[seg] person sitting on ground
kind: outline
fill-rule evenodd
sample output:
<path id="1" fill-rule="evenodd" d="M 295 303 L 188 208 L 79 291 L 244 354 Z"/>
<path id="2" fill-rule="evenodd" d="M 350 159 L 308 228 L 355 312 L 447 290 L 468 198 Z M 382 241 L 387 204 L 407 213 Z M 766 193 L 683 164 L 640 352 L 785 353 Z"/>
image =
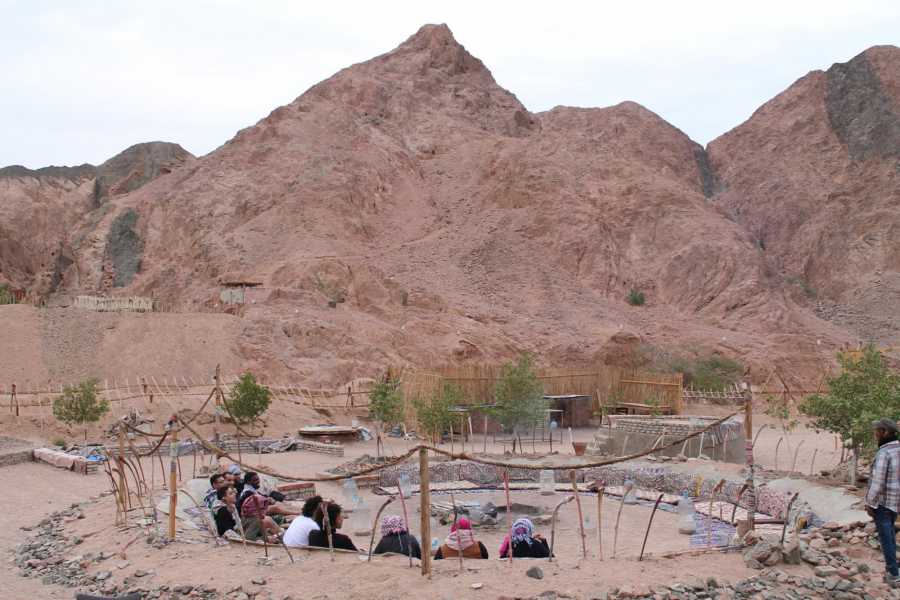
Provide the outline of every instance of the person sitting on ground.
<path id="1" fill-rule="evenodd" d="M 511 536 L 507 535 L 504 539 L 499 552 L 501 558 L 507 558 L 511 546 L 513 558 L 546 558 L 550 556 L 550 550 L 547 541 L 539 534 L 534 533 L 534 526 L 531 520 L 523 517 L 518 519 L 513 523 Z"/>
<path id="2" fill-rule="evenodd" d="M 461 553 L 463 557 L 474 559 L 485 559 L 489 558 L 487 549 L 481 541 L 476 541 L 472 529 L 470 521 L 466 518 L 460 518 L 451 527 L 449 535 L 435 553 L 434 558 L 436 560 L 447 558 L 455 558 Z"/>
<path id="3" fill-rule="evenodd" d="M 358 551 L 351 538 L 336 531 L 343 525 L 343 518 L 342 507 L 336 503 L 323 501 L 316 510 L 314 519 L 319 529 L 309 532 L 309 546 L 316 547 L 340 549 Z M 331 538 L 331 546 L 329 546 L 329 533 Z M 328 529 L 326 529 L 326 518 L 328 522 Z"/>
<path id="4" fill-rule="evenodd" d="M 285 545 L 293 547 L 298 546 L 308 546 L 310 532 L 320 529 L 318 525 L 313 519 L 316 510 L 322 501 L 321 496 L 316 495 L 306 500 L 301 511 L 301 515 L 294 519 L 286 531 L 283 538 Z"/>
<path id="5" fill-rule="evenodd" d="M 209 478 L 211 486 L 207 491 L 204 497 L 204 501 L 211 510 L 217 498 L 217 493 L 219 489 L 229 487 L 228 481 L 223 474 L 216 473 Z"/>
<path id="6" fill-rule="evenodd" d="M 247 540 L 253 541 L 265 538 L 270 543 L 277 543 L 279 537 L 283 532 L 282 528 L 267 513 L 271 500 L 263 495 L 253 492 L 248 495 L 245 487 L 244 501 L 239 506 L 238 510 L 243 524 L 244 534 Z"/>
<path id="7" fill-rule="evenodd" d="M 421 551 L 419 543 L 415 536 L 411 535 L 403 519 L 399 516 L 394 515 L 390 515 L 382 518 L 381 530 L 382 537 L 372 554 L 395 553 L 410 556 L 421 559 Z"/>
<path id="8" fill-rule="evenodd" d="M 229 483 L 231 485 L 235 488 L 239 498 L 243 491 L 243 479 L 240 468 L 237 464 L 231 464 L 226 470 L 223 475 Z"/>
<path id="9" fill-rule="evenodd" d="M 261 479 L 258 473 L 254 472 L 247 472 L 244 477 L 244 481 L 243 492 L 239 495 L 238 502 L 238 509 L 241 510 L 244 502 L 247 498 L 254 494 L 259 495 L 267 501 L 266 514 L 270 516 L 277 517 L 277 521 L 285 522 L 285 517 L 295 516 L 300 514 L 297 510 L 293 509 L 286 505 L 277 501 L 270 496 L 261 492 Z"/>
<path id="10" fill-rule="evenodd" d="M 219 538 L 224 535 L 227 531 L 232 530 L 239 533 L 240 529 L 238 526 L 240 519 L 237 512 L 236 506 L 237 494 L 235 489 L 229 485 L 216 490 L 216 499 L 213 501 L 211 509 Z"/>

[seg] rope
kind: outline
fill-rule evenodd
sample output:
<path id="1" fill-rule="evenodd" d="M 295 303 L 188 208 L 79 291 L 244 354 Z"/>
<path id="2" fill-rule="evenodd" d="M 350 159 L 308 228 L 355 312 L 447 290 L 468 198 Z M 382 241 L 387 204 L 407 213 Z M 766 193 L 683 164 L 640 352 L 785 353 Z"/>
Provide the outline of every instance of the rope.
<path id="1" fill-rule="evenodd" d="M 317 475 L 309 477 L 284 474 L 274 470 L 258 466 L 246 465 L 232 456 L 223 449 L 205 440 L 202 435 L 187 423 L 182 423 L 183 429 L 187 429 L 207 450 L 225 457 L 244 469 L 258 472 L 287 481 L 303 481 L 316 482 L 335 481 L 383 470 L 407 460 L 420 450 L 425 449 L 454 460 L 464 460 L 495 467 L 534 470 L 577 470 L 607 466 L 633 460 L 677 446 L 688 440 L 703 434 L 735 416 L 743 410 L 732 413 L 714 422 L 702 429 L 675 440 L 671 443 L 622 457 L 577 464 L 553 465 L 512 462 L 473 456 L 466 453 L 456 453 L 440 449 L 427 445 L 417 445 L 404 454 L 397 457 L 386 463 L 375 465 L 343 474 L 325 476 Z"/>

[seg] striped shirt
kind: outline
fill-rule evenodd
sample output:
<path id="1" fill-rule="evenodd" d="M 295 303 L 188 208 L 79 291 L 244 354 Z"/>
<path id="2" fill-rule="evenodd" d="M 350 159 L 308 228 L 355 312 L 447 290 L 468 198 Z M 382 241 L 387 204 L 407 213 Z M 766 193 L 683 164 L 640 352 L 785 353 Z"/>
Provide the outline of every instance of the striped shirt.
<path id="1" fill-rule="evenodd" d="M 882 445 L 878 450 L 872 467 L 868 490 L 866 496 L 866 504 L 873 508 L 884 507 L 896 513 L 900 513 L 900 442 L 895 440 Z"/>

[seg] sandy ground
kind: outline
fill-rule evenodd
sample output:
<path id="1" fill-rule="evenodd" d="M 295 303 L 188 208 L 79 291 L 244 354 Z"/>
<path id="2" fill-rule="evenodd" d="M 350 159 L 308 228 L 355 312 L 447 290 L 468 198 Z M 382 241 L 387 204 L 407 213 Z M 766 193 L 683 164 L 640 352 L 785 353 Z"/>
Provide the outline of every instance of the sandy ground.
<path id="1" fill-rule="evenodd" d="M 261 588 L 248 582 L 258 576 L 268 580 L 264 588 L 277 598 L 290 594 L 311 598 L 384 598 L 411 597 L 431 599 L 492 598 L 502 594 L 530 595 L 553 589 L 582 599 L 604 589 L 636 584 L 653 585 L 711 575 L 724 582 L 752 575 L 738 555 L 710 555 L 636 561 L 650 510 L 645 507 L 626 507 L 622 515 L 617 559 L 611 559 L 616 502 L 608 498 L 604 505 L 603 533 L 605 561 L 599 560 L 596 536 L 595 497 L 584 497 L 584 512 L 592 517 L 588 533 L 588 559 L 582 559 L 574 502 L 561 509 L 557 537 L 557 562 L 538 561 L 546 576 L 540 581 L 524 577 L 525 570 L 536 562 L 515 560 L 511 566 L 495 559 L 504 531 L 477 531 L 476 536 L 488 546 L 492 561 L 466 561 L 462 574 L 456 561 L 436 561 L 431 579 L 424 578 L 401 557 L 381 557 L 368 564 L 351 555 L 338 555 L 333 563 L 326 553 L 295 550 L 296 563 L 291 564 L 282 549 L 270 549 L 271 566 L 257 565 L 264 550 L 237 546 L 218 547 L 208 543 L 188 543 L 197 536 L 182 536 L 186 539 L 159 550 L 144 543 L 141 529 L 120 530 L 113 525 L 114 505 L 108 496 L 85 507 L 86 518 L 69 524 L 67 531 L 87 536 L 78 552 L 114 551 L 136 536 L 142 537 L 127 550 L 128 567 L 116 569 L 117 557 L 90 568 L 94 570 L 113 570 L 115 582 L 139 569 L 155 573 L 138 581 L 144 587 L 203 583 L 226 591 L 243 584 L 247 590 Z M 83 476 L 32 463 L 6 467 L 8 501 L 18 509 L 0 515 L 0 550 L 8 551 L 25 535 L 18 527 L 37 523 L 45 514 L 104 492 L 109 487 L 103 474 Z M 245 461 L 299 474 L 310 474 L 374 450 L 373 442 L 348 444 L 343 458 L 303 452 L 268 455 L 244 455 Z M 687 538 L 677 533 L 675 514 L 660 511 L 655 518 L 647 552 L 658 552 L 688 548 Z M 38 580 L 21 578 L 10 568 L 2 577 L 7 583 L 3 597 L 72 598 L 71 590 L 42 585 Z M 794 435 L 806 441 L 802 448 L 818 448 L 821 456 L 834 446 L 830 437 L 799 430 Z M 514 492 L 513 501 L 550 507 L 555 500 L 533 492 Z M 771 429 L 760 434 L 758 454 L 766 464 L 777 437 Z M 459 495 L 456 500 L 504 503 L 502 491 Z M 319 492 L 341 502 L 344 493 L 336 483 L 317 484 Z M 419 536 L 418 497 L 408 506 L 413 533 Z M 740 467 L 704 462 L 690 466 L 725 473 Z M 406 450 L 407 442 L 389 438 L 387 452 L 396 455 Z M 382 500 L 365 490 L 364 497 L 373 511 Z M 574 431 L 575 440 L 589 439 L 594 431 L 586 429 Z M 193 468 L 190 458 L 182 460 L 183 476 L 189 477 Z M 165 497 L 156 473 L 156 498 Z M 368 547 L 368 538 L 356 537 L 358 547 Z M 441 539 L 448 531 L 440 526 L 434 534 Z M 315 586 L 310 588 L 309 573 L 315 573 Z M 484 585 L 479 591 L 469 587 L 476 582 Z M 399 504 L 390 509 L 400 515 Z M 547 536 L 548 527 L 538 527 Z"/>

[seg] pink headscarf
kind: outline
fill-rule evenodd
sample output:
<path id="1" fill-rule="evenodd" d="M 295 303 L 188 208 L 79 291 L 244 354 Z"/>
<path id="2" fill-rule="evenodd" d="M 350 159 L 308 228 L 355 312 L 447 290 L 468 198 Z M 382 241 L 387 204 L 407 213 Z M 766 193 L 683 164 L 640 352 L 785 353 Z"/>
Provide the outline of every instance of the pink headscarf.
<path id="1" fill-rule="evenodd" d="M 399 534 L 406 533 L 407 529 L 404 521 L 401 516 L 390 515 L 383 518 L 381 526 L 381 530 L 382 536 L 386 536 L 394 534 Z"/>
<path id="2" fill-rule="evenodd" d="M 462 552 L 469 547 L 475 545 L 476 542 L 471 527 L 471 522 L 466 518 L 458 518 L 456 522 L 450 527 L 450 533 L 445 540 L 445 544 L 450 548 L 458 552 Z M 461 530 L 467 531 L 467 535 L 460 535 Z"/>

